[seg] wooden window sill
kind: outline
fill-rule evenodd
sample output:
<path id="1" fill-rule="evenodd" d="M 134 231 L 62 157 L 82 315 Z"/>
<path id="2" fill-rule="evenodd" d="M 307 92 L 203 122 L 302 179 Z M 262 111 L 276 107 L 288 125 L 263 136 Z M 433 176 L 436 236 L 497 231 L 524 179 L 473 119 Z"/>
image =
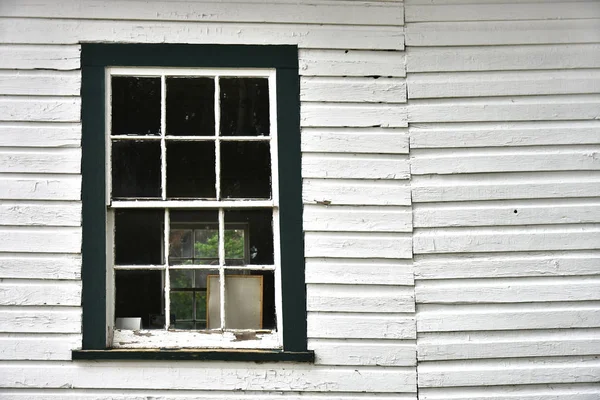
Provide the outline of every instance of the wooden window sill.
<path id="1" fill-rule="evenodd" d="M 264 362 L 306 362 L 310 363 L 314 362 L 314 352 L 310 351 L 295 352 L 279 350 L 265 350 L 205 349 L 183 349 L 179 350 L 169 349 L 109 349 L 105 350 L 72 350 L 72 360 L 132 360 L 141 361 L 145 360 L 152 361 L 160 360 L 219 361 Z"/>

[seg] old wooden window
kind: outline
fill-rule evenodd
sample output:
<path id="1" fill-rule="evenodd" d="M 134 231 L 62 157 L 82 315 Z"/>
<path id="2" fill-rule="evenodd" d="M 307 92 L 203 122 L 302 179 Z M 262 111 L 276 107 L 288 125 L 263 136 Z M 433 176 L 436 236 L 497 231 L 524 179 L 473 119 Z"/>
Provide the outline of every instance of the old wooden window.
<path id="1" fill-rule="evenodd" d="M 299 87 L 296 48 L 291 46 L 133 45 L 88 44 L 82 46 L 83 196 L 83 350 L 74 352 L 74 358 L 113 358 L 246 359 L 310 361 L 313 355 L 306 351 L 306 326 L 301 219 L 299 132 Z M 233 349 L 228 352 L 182 353 L 179 349 Z M 135 349 L 161 349 L 151 353 L 131 352 Z M 252 353 L 239 353 L 239 349 L 254 349 Z"/>

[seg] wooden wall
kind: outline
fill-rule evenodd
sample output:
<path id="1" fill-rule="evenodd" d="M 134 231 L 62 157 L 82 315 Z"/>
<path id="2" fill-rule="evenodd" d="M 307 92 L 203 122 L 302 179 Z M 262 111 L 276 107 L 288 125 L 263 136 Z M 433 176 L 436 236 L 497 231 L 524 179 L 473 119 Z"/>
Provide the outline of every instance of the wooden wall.
<path id="1" fill-rule="evenodd" d="M 307 398 L 335 400 L 358 399 L 416 399 L 416 355 L 410 197 L 403 19 L 403 3 L 394 1 L 340 1 L 242 0 L 238 2 L 66 0 L 55 1 L 5 0 L 0 3 L 0 360 L 0 397 L 4 399 L 134 399 L 151 397 L 157 399 L 288 399 Z M 316 352 L 316 365 L 203 362 L 71 362 L 71 350 L 81 346 L 80 267 L 81 226 L 80 178 L 80 41 L 148 43 L 296 44 L 300 47 L 301 113 L 304 181 L 306 266 L 309 347 Z"/>
<path id="2" fill-rule="evenodd" d="M 600 3 L 596 1 L 436 0 L 406 0 L 406 31 L 414 238 L 417 313 L 419 398 L 423 400 L 542 400 L 584 400 L 600 398 L 600 223 Z"/>

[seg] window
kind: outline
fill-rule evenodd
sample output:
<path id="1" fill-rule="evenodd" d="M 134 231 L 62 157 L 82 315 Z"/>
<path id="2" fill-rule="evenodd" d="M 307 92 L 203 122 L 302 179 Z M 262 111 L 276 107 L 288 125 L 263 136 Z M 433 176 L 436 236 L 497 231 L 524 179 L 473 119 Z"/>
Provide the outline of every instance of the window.
<path id="1" fill-rule="evenodd" d="M 137 358 L 219 358 L 310 361 L 313 355 L 306 351 L 306 317 L 302 231 L 299 132 L 299 87 L 296 47 L 289 46 L 138 45 L 83 44 L 82 49 L 82 80 L 83 322 L 83 350 L 74 352 L 74 358 Z M 162 349 L 150 353 L 131 349 Z M 264 349 L 258 352 L 243 352 L 238 349 Z"/>

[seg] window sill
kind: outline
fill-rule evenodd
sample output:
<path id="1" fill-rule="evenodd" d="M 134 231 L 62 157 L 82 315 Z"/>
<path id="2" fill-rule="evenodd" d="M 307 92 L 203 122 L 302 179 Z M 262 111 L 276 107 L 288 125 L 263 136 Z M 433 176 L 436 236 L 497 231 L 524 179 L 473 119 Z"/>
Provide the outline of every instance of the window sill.
<path id="1" fill-rule="evenodd" d="M 109 349 L 105 350 L 72 350 L 72 360 L 134 360 L 138 361 L 175 360 L 218 361 L 268 362 L 306 362 L 310 363 L 314 362 L 314 352 L 310 351 L 295 352 L 276 350 L 247 350 L 249 349 L 237 350 L 202 349 L 196 350 L 184 349 L 180 350 L 142 349 Z"/>

